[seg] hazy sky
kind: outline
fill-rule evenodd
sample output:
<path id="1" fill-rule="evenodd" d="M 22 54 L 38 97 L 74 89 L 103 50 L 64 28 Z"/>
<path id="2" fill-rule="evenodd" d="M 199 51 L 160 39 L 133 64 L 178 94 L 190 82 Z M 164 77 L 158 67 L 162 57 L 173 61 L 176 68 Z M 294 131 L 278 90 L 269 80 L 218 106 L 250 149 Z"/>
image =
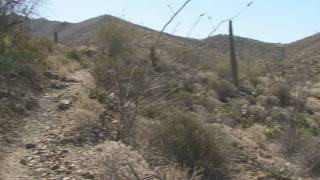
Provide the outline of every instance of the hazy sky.
<path id="1" fill-rule="evenodd" d="M 291 42 L 316 33 L 320 30 L 320 0 L 256 0 L 254 4 L 249 8 L 234 21 L 234 30 L 236 35 L 252 38 L 268 42 L 280 42 L 284 43 Z M 75 22 L 79 22 L 84 20 L 90 18 L 105 14 L 110 14 L 147 27 L 158 30 L 168 21 L 172 14 L 172 10 L 177 10 L 186 0 L 50 0 L 40 9 L 40 14 L 45 18 L 52 20 Z M 189 36 L 195 38 L 205 38 L 217 23 L 238 13 L 237 12 L 248 4 L 251 0 L 193 0 L 167 29 L 167 33 L 171 33 L 181 36 L 187 36 L 191 28 L 198 18 L 200 14 L 204 13 L 213 18 L 211 22 L 206 15 L 202 18 L 197 26 Z M 227 33 L 227 27 L 224 25 L 218 30 L 216 34 Z"/>

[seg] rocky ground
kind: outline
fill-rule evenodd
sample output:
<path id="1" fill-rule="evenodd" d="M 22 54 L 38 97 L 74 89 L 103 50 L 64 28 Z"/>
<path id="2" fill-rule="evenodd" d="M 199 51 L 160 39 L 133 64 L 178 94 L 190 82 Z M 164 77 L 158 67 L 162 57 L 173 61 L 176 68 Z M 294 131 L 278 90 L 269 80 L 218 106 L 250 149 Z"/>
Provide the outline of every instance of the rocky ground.
<path id="1" fill-rule="evenodd" d="M 54 71 L 43 73 L 49 82 L 42 85 L 42 92 L 35 95 L 38 106 L 27 112 L 15 127 L 14 132 L 0 132 L 0 180 L 22 179 L 67 180 L 90 179 L 142 179 L 159 179 L 154 176 L 155 170 L 150 168 L 143 155 L 132 148 L 120 142 L 111 141 L 113 132 L 104 125 L 115 123 L 114 119 L 106 113 L 105 108 L 95 99 L 90 98 L 92 90 L 96 87 L 95 80 L 89 69 L 81 68 L 68 68 L 73 69 L 62 74 Z M 269 141 L 265 135 L 266 127 L 260 124 L 255 124 L 249 128 L 231 127 L 222 123 L 213 123 L 209 125 L 223 136 L 234 152 L 227 149 L 230 161 L 228 166 L 232 179 L 242 180 L 297 179 L 313 179 L 307 177 L 303 177 L 298 173 L 302 168 L 291 162 L 280 151 L 280 145 Z"/>
<path id="2" fill-rule="evenodd" d="M 94 179 L 108 179 L 117 175 L 117 171 L 130 171 L 118 174 L 127 174 L 132 177 L 131 167 L 135 173 L 145 174 L 148 170 L 148 166 L 143 157 L 129 147 L 121 143 L 108 141 L 106 135 L 107 130 L 91 125 L 100 120 L 99 116 L 103 111 L 103 107 L 95 100 L 89 98 L 90 90 L 95 88 L 95 82 L 91 74 L 86 70 L 82 69 L 63 76 L 58 75 L 54 72 L 47 72 L 46 75 L 49 79 L 50 83 L 37 98 L 39 106 L 26 115 L 17 126 L 15 132 L 7 134 L 3 133 L 0 134 L 1 149 L 0 158 L 0 179 L 6 180 L 17 179 L 42 179 L 59 180 Z M 123 168 L 118 168 L 122 164 L 128 164 Z M 79 133 L 79 128 L 88 130 L 80 131 L 84 134 Z M 111 171 L 105 167 L 113 168 L 115 171 Z"/>

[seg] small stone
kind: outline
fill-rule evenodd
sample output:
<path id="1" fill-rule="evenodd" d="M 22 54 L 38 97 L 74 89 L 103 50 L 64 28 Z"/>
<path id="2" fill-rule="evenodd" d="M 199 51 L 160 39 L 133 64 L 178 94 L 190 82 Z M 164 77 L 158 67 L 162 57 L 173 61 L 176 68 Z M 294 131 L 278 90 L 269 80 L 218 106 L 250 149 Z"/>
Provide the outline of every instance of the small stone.
<path id="1" fill-rule="evenodd" d="M 32 143 L 29 143 L 25 144 L 25 147 L 28 149 L 32 149 L 36 147 L 36 145 Z"/>
<path id="2" fill-rule="evenodd" d="M 82 176 L 83 177 L 86 179 L 94 179 L 94 175 L 93 175 L 89 172 L 85 172 L 87 173 L 83 173 Z"/>
<path id="3" fill-rule="evenodd" d="M 57 154 L 61 155 L 66 154 L 70 151 L 66 149 L 63 150 L 59 150 L 59 153 Z"/>
<path id="4" fill-rule="evenodd" d="M 42 172 L 46 170 L 43 168 L 38 168 L 34 170 L 37 172 Z"/>
<path id="5" fill-rule="evenodd" d="M 57 170 L 61 167 L 59 165 L 55 165 L 50 169 L 53 170 Z"/>
<path id="6" fill-rule="evenodd" d="M 25 159 L 21 159 L 20 162 L 20 164 L 25 165 L 27 165 L 27 160 Z"/>
<path id="7" fill-rule="evenodd" d="M 59 109 L 63 111 L 68 110 L 70 108 L 71 102 L 72 101 L 68 100 L 64 99 L 66 100 L 61 100 L 60 102 Z"/>
<path id="8" fill-rule="evenodd" d="M 65 85 L 67 84 L 60 83 L 56 81 L 51 81 L 51 88 L 59 90 L 64 89 L 69 86 Z"/>

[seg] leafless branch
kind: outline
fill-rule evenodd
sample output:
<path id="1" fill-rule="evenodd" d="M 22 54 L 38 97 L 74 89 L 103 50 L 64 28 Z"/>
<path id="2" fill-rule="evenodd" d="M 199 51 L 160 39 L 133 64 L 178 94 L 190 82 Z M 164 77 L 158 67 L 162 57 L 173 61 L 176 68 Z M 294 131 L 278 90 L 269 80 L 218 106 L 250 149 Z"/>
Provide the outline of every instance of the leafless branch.
<path id="1" fill-rule="evenodd" d="M 163 27 L 160 32 L 157 38 L 155 43 L 154 44 L 155 47 L 158 43 L 160 39 L 168 25 L 172 22 L 181 11 L 193 0 L 187 0 L 173 15 L 169 20 Z"/>

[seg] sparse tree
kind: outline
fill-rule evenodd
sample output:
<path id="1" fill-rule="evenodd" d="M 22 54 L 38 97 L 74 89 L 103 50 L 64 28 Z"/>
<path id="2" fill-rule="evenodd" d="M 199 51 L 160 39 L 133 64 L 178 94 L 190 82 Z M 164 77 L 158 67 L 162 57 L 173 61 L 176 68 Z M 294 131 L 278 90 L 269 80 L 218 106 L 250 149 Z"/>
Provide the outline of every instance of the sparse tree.
<path id="1" fill-rule="evenodd" d="M 29 59 L 31 58 L 21 57 L 24 53 L 16 53 L 22 51 L 26 52 L 30 50 L 34 52 L 32 45 L 26 45 L 30 39 L 25 33 L 22 33 L 23 28 L 22 24 L 27 20 L 33 15 L 35 15 L 36 8 L 37 8 L 41 1 L 42 0 L 0 0 L 0 67 L 0 73 L 5 72 L 13 68 L 13 65 L 17 59 Z"/>
<path id="2" fill-rule="evenodd" d="M 0 0 L 0 33 L 5 33 L 17 27 L 17 25 L 21 24 L 23 22 L 32 15 L 34 15 L 35 11 L 39 4 L 41 0 Z"/>

